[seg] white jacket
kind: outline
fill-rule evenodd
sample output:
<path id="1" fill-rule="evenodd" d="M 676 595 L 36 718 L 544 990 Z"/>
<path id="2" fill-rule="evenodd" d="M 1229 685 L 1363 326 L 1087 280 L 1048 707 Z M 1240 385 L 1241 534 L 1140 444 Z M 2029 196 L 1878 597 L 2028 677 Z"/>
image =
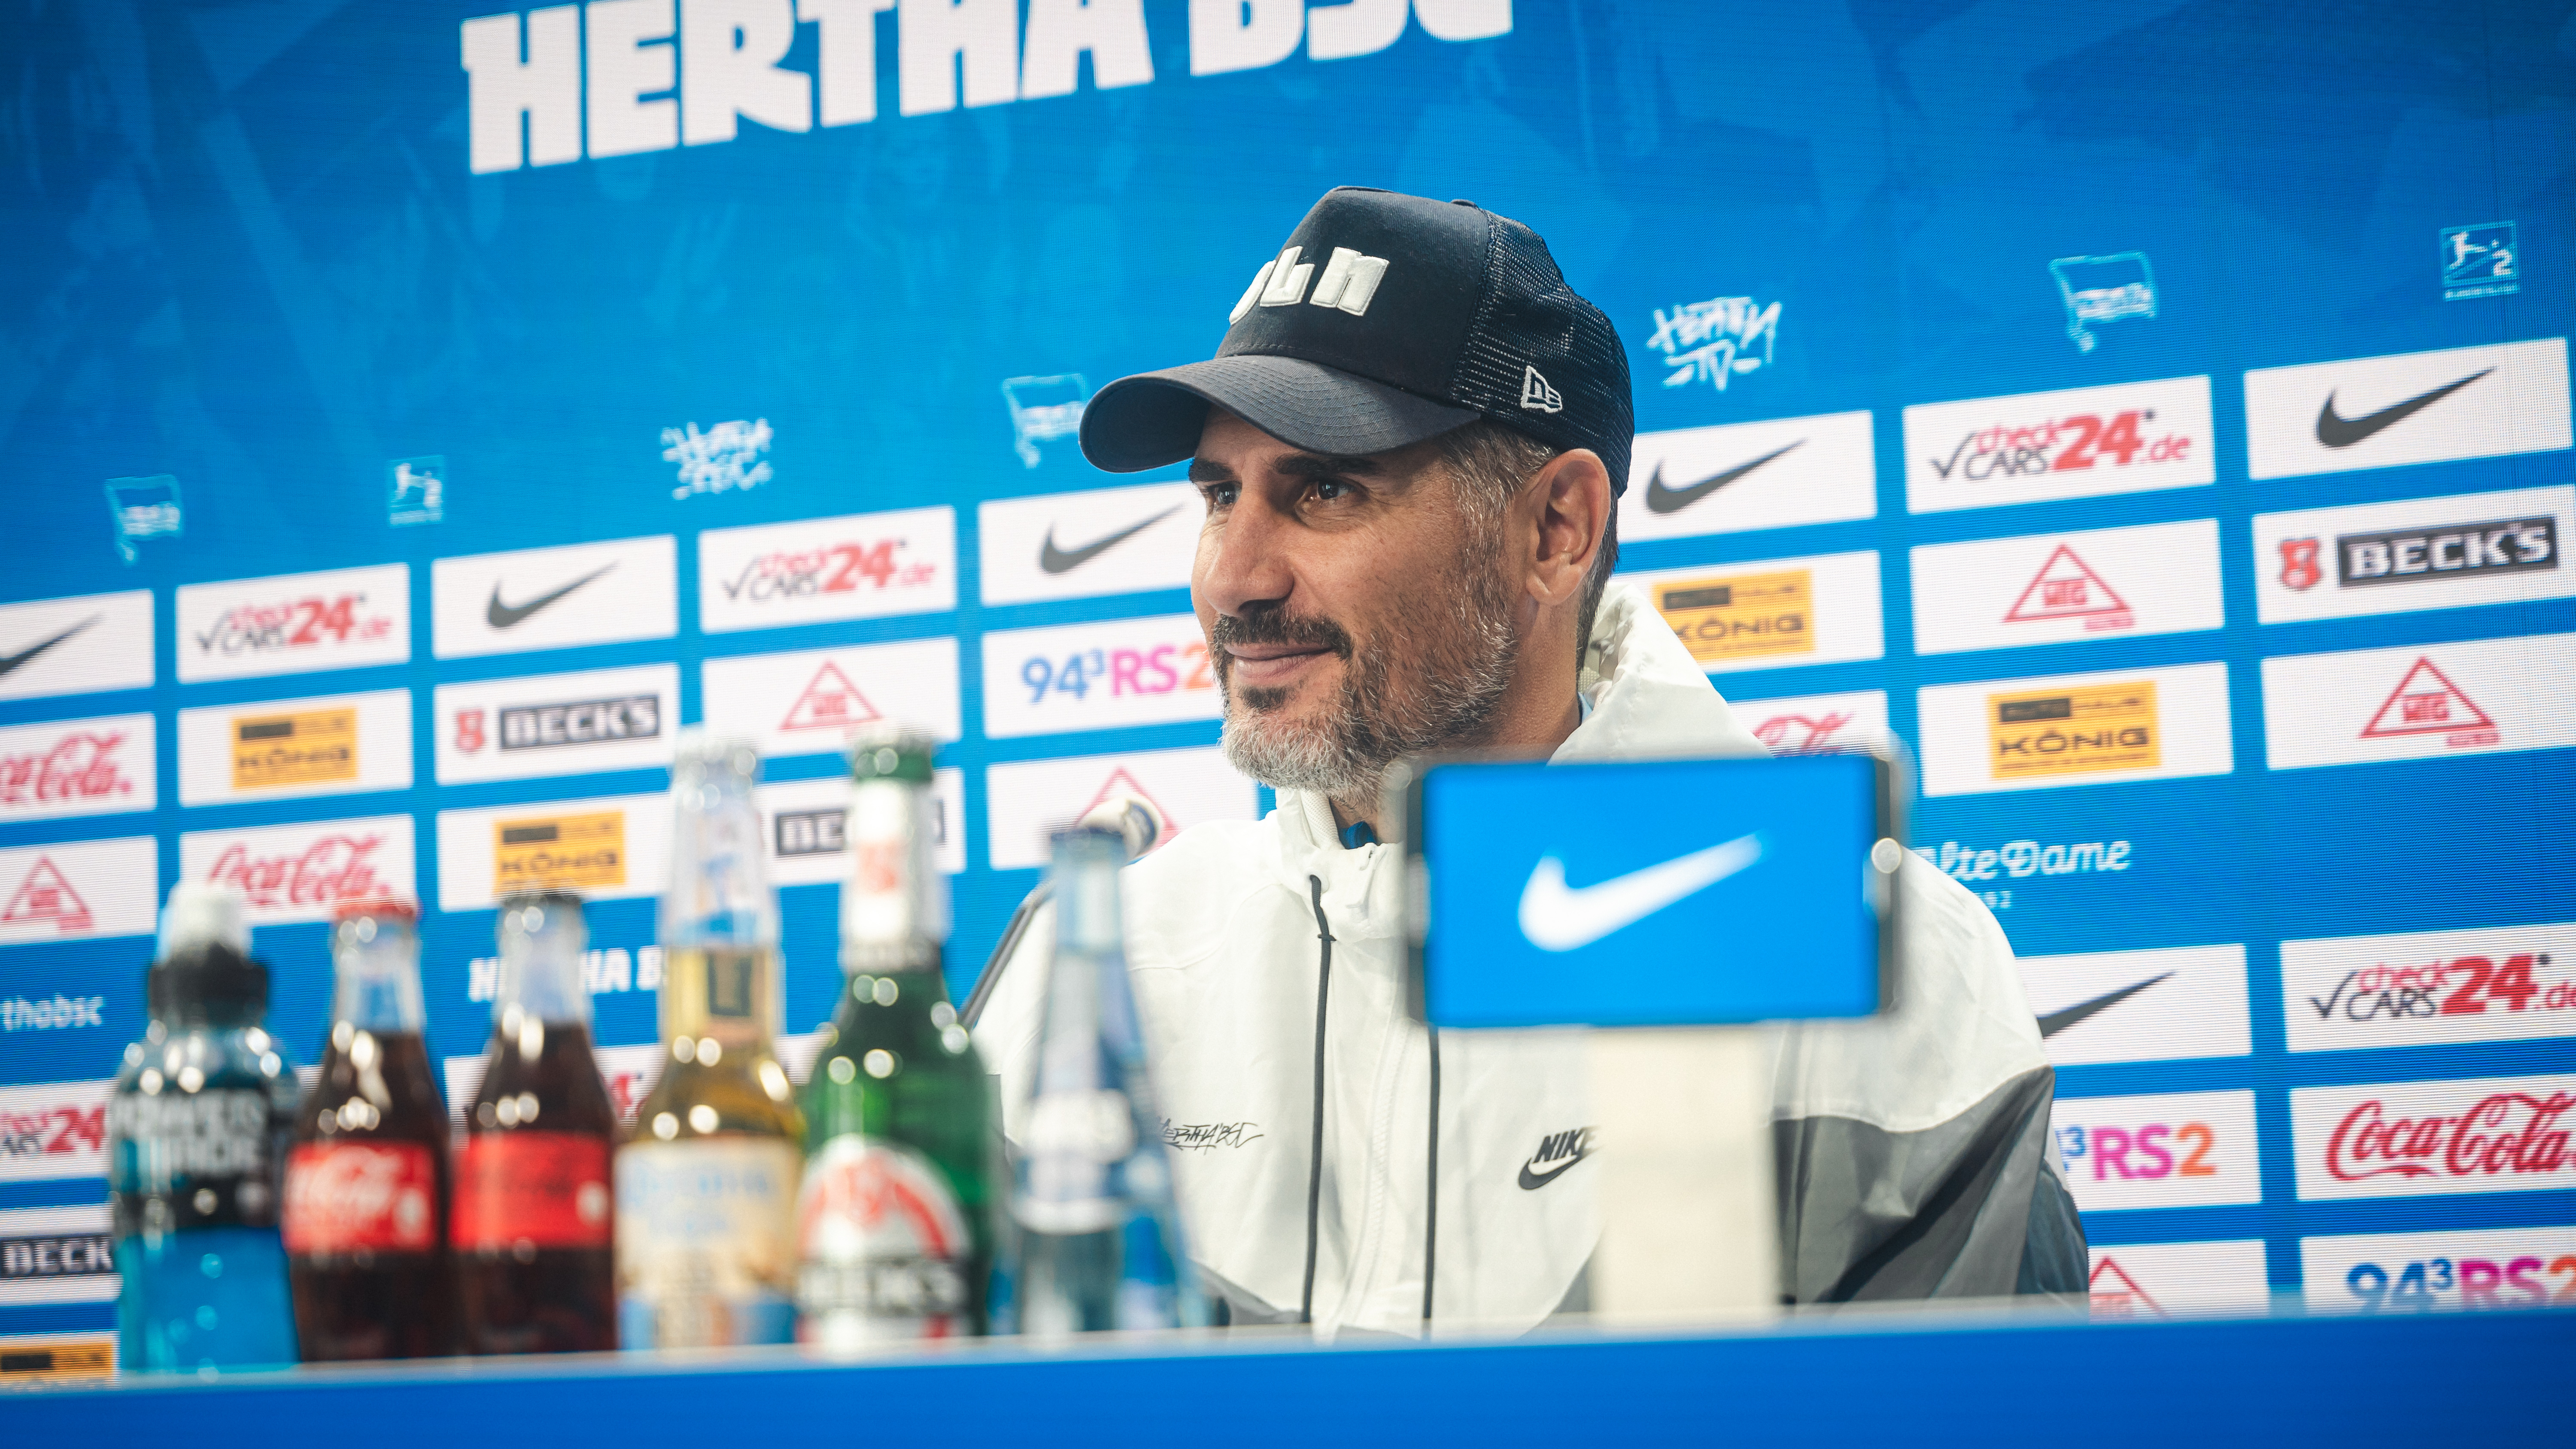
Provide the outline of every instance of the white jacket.
<path id="1" fill-rule="evenodd" d="M 1564 1158 L 1588 1150 L 1585 1053 L 1573 1031 L 1431 1033 L 1404 1011 L 1400 848 L 1343 848 L 1324 799 L 1290 790 L 1263 820 L 1196 824 L 1123 873 L 1129 962 L 1193 1259 L 1242 1321 L 1314 1321 L 1320 1331 L 1422 1332 L 1425 1318 L 1514 1332 L 1580 1300 L 1598 1225 L 1589 1174 Z M 1982 903 L 1937 868 L 1910 859 L 1901 873 L 1904 962 L 1891 1014 L 1872 1021 L 1774 1029 L 1775 1105 L 1786 1301 L 2083 1290 L 2083 1246 L 2047 1134 L 2052 1079 L 2003 934 Z M 1640 592 L 1614 583 L 1600 609 L 1582 688 L 1592 708 L 1552 761 L 1763 752 Z M 990 968 L 1005 972 L 986 998 L 975 1037 L 1002 1082 L 1007 1133 L 1020 1129 L 1052 944 L 1052 910 L 1041 907 Z"/>

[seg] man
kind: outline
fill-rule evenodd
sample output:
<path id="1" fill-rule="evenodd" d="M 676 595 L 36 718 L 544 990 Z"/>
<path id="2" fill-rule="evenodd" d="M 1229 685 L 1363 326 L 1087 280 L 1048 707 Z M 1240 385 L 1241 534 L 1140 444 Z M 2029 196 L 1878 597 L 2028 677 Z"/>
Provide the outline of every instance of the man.
<path id="1" fill-rule="evenodd" d="M 1090 403 L 1080 440 L 1099 467 L 1127 472 L 1187 460 L 1208 505 L 1192 589 L 1225 697 L 1228 759 L 1279 792 L 1264 820 L 1197 824 L 1124 873 L 1130 961 L 1194 1259 L 1240 1321 L 1314 1321 L 1322 1331 L 1422 1332 L 1433 1319 L 1515 1330 L 1581 1305 L 1598 1222 L 1587 1176 L 1543 1143 L 1588 1143 L 1584 1055 L 1575 1032 L 1432 1034 L 1403 1009 L 1401 865 L 1378 794 L 1386 766 L 1411 752 L 1471 746 L 1567 760 L 1763 752 L 1641 594 L 1609 583 L 1633 429 L 1624 353 L 1606 317 L 1570 291 L 1534 232 L 1471 205 L 1344 188 L 1325 195 L 1243 293 L 1216 359 L 1113 382 Z M 2084 1292 L 2084 1243 L 2048 1137 L 2053 1080 L 2001 930 L 1978 900 L 1940 871 L 1910 859 L 1902 870 L 1903 972 L 1890 1016 L 1772 1033 L 1784 1302 Z M 1052 932 L 1043 910 L 998 951 L 977 1037 L 1002 1074 L 1006 1113 L 1025 1099 Z"/>

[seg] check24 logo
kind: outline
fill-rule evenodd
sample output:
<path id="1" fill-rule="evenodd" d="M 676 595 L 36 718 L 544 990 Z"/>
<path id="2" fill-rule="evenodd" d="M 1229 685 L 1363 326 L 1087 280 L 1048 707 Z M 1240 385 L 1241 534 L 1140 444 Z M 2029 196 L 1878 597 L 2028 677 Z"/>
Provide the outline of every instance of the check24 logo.
<path id="1" fill-rule="evenodd" d="M 926 561 L 904 562 L 900 557 L 907 546 L 903 540 L 887 538 L 870 543 L 847 542 L 807 551 L 774 551 L 751 560 L 733 580 L 718 582 L 729 600 L 756 602 L 858 592 L 864 584 L 878 591 L 928 582 L 937 573 L 937 565 Z"/>
<path id="2" fill-rule="evenodd" d="M 1993 426 L 1979 429 L 1962 438 L 1949 457 L 1927 460 L 1937 476 L 1946 481 L 1955 473 L 1971 481 L 2090 470 L 2105 458 L 2122 468 L 2134 462 L 2179 462 L 2188 455 L 2194 439 L 2179 432 L 2148 440 L 2141 427 L 2155 417 L 2152 410 L 2131 409 L 2112 415 L 2107 421 L 2099 414 L 2077 414 L 2027 427 Z"/>
<path id="3" fill-rule="evenodd" d="M 2547 1011 L 2576 1010 L 2576 982 L 2558 981 L 2543 989 L 2534 969 L 2552 964 L 2548 953 L 2511 953 L 2501 964 L 2485 955 L 2468 955 L 2415 967 L 2374 966 L 2350 971 L 2327 997 L 2308 996 L 2308 1003 L 2322 1021 L 2340 1016 L 2351 1021 L 2481 1015 L 2499 1003 L 2510 1012 L 2523 1012 L 2536 1001 Z"/>
<path id="4" fill-rule="evenodd" d="M 29 1113 L 0 1112 L 0 1160 L 100 1152 L 104 1146 L 106 1108 L 104 1104 L 85 1109 L 67 1105 Z"/>
<path id="5" fill-rule="evenodd" d="M 1147 649 L 1122 648 L 1079 651 L 1066 656 L 1059 662 L 1045 655 L 1031 655 L 1021 664 L 1020 681 L 1031 691 L 1030 704 L 1044 704 L 1051 692 L 1085 700 L 1094 687 L 1105 687 L 1108 697 L 1151 696 L 1212 689 L 1216 686 L 1204 642 L 1166 644 Z"/>
<path id="6" fill-rule="evenodd" d="M 392 618 L 381 614 L 361 619 L 357 612 L 367 596 L 352 591 L 333 598 L 313 596 L 274 605 L 243 604 L 226 611 L 215 623 L 195 636 L 201 652 L 226 654 L 315 647 L 328 643 L 372 642 L 386 637 L 392 629 Z"/>

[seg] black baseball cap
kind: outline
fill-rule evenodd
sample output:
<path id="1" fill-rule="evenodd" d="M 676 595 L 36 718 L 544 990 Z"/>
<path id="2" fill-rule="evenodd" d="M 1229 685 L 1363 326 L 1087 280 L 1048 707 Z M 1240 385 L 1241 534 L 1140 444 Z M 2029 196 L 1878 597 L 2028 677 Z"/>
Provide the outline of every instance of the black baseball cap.
<path id="1" fill-rule="evenodd" d="M 1366 455 L 1408 446 L 1485 416 L 1560 449 L 1587 448 L 1601 456 L 1615 491 L 1624 491 L 1634 432 L 1626 355 L 1607 316 L 1568 288 L 1543 240 L 1527 226 L 1465 202 L 1444 202 L 1368 188 L 1342 187 L 1319 200 L 1243 292 L 1215 358 L 1119 379 L 1098 391 L 1084 412 L 1079 439 L 1087 459 L 1108 472 L 1135 472 L 1192 457 L 1210 404 L 1220 405 L 1291 446 L 1325 454 Z"/>

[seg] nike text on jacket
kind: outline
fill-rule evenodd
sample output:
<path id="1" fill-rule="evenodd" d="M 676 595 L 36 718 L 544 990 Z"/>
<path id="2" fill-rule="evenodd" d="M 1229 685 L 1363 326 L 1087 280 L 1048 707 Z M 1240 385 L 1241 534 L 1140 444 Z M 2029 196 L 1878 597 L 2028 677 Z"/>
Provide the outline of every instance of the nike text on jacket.
<path id="1" fill-rule="evenodd" d="M 1198 823 L 1123 873 L 1130 964 L 1193 1256 L 1241 1321 L 1314 1321 L 1321 1331 L 1422 1332 L 1425 1318 L 1503 1332 L 1528 1328 L 1576 1296 L 1599 1230 L 1586 1159 L 1617 1144 L 1595 1142 L 1580 1034 L 1566 1031 L 1436 1033 L 1407 1018 L 1402 995 L 1401 853 L 1385 845 L 1344 849 L 1321 797 L 1289 791 L 1262 821 Z M 1982 902 L 1930 864 L 1910 858 L 1901 871 L 1903 951 L 1892 1012 L 1876 1020 L 1771 1028 L 1783 1299 L 1794 1303 L 2045 1293 L 2080 1301 L 2086 1272 L 2082 1235 L 2050 1138 L 2051 1073 L 2004 935 Z M 1592 712 L 1552 757 L 1558 761 L 1762 752 L 1670 630 L 1634 588 L 1614 584 L 1602 604 L 1584 677 Z M 975 1030 L 1000 1075 L 1008 1130 L 1019 1130 L 1052 942 L 1052 914 L 1042 906 L 989 969 L 1002 970 Z"/>

